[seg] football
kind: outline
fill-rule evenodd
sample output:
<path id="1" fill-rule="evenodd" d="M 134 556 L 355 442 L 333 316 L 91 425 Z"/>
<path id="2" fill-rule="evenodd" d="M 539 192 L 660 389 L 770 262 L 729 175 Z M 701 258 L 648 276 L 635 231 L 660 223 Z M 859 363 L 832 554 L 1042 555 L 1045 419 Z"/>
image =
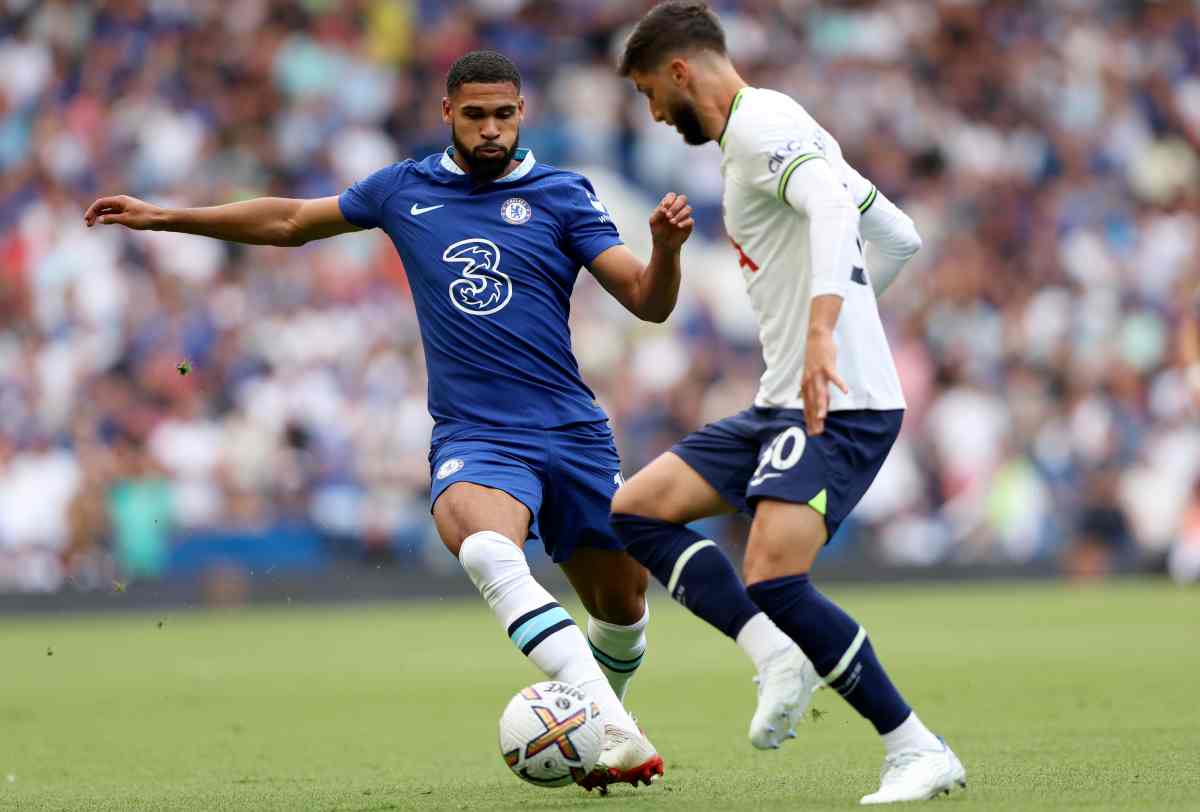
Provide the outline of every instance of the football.
<path id="1" fill-rule="evenodd" d="M 545 681 L 524 688 L 513 697 L 502 714 L 499 723 L 500 752 L 506 764 L 520 778 L 534 785 L 545 787 L 561 787 L 581 780 L 593 769 L 599 756 L 603 734 L 603 725 L 598 707 L 581 691 L 568 683 Z"/>

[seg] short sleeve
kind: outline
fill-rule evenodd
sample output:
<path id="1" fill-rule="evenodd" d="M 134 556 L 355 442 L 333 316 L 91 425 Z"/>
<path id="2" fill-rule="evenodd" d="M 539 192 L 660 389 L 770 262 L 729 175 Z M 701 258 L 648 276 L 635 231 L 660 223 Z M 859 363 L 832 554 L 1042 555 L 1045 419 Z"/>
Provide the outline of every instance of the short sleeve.
<path id="1" fill-rule="evenodd" d="M 565 187 L 563 198 L 560 202 L 564 226 L 564 245 L 566 252 L 582 266 L 589 266 L 594 259 L 608 249 L 623 242 L 608 210 L 599 199 L 587 178 L 580 177 Z"/>
<path id="2" fill-rule="evenodd" d="M 350 223 L 361 228 L 367 229 L 379 227 L 383 222 L 382 213 L 384 201 L 399 188 L 405 166 L 403 163 L 397 163 L 379 170 L 349 187 L 339 197 L 339 204 L 343 217 Z"/>
<path id="3" fill-rule="evenodd" d="M 827 147 L 823 131 L 811 125 L 781 117 L 765 123 L 747 136 L 739 147 L 739 159 L 743 168 L 741 173 L 744 179 L 761 192 L 786 202 L 786 188 L 792 175 L 798 167 L 814 160 L 826 160 Z"/>

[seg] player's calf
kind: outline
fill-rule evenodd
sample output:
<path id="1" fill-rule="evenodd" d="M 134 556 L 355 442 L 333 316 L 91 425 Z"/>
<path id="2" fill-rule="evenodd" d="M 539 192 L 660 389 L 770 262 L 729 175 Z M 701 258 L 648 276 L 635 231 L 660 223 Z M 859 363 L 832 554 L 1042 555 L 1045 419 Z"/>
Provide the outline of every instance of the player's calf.
<path id="1" fill-rule="evenodd" d="M 630 683 L 644 658 L 647 644 L 646 628 L 649 620 L 648 606 L 640 620 L 630 625 L 613 624 L 588 615 L 587 638 L 593 655 L 617 696 L 624 702 Z"/>
<path id="2" fill-rule="evenodd" d="M 523 552 L 514 542 L 493 531 L 480 531 L 463 540 L 460 551 L 460 562 L 507 632 L 514 645 L 551 679 L 575 685 L 596 700 L 608 723 L 633 730 L 636 726 L 611 688 L 592 655 L 584 636 L 571 617 L 532 576 Z"/>
<path id="3" fill-rule="evenodd" d="M 826 538 L 823 518 L 814 510 L 804 505 L 765 500 L 759 503 L 747 556 L 750 597 L 808 655 L 821 678 L 876 728 L 889 755 L 902 752 L 934 750 L 939 747 L 937 738 L 924 726 L 899 693 L 879 661 L 864 628 L 814 587 L 807 571 Z"/>
<path id="4" fill-rule="evenodd" d="M 728 512 L 729 508 L 712 488 L 678 457 L 669 453 L 661 456 L 619 488 L 614 498 L 611 525 L 627 552 L 668 589 L 671 597 L 730 637 L 735 638 L 750 618 L 760 612 L 749 598 L 731 563 L 715 543 L 688 528 L 685 523 L 700 517 Z"/>
<path id="5" fill-rule="evenodd" d="M 524 540 L 531 514 L 523 504 L 503 491 L 460 481 L 448 487 L 434 503 L 434 517 L 440 534 L 449 549 L 456 550 L 461 565 L 499 620 L 515 646 L 550 679 L 570 683 L 590 694 L 600 707 L 608 721 L 630 728 L 635 726 L 601 672 L 579 627 L 548 591 L 533 578 L 519 542 Z M 488 527 L 493 520 L 509 527 L 512 537 Z"/>
<path id="6" fill-rule="evenodd" d="M 683 525 L 630 514 L 613 513 L 612 528 L 625 545 L 628 552 L 644 566 L 666 587 L 672 598 L 731 638 L 735 638 L 749 619 L 760 612 L 748 596 L 732 564 L 715 543 Z"/>
<path id="7" fill-rule="evenodd" d="M 617 696 L 624 701 L 629 685 L 643 660 L 647 645 L 646 631 L 649 617 L 645 596 L 648 580 L 646 570 L 626 553 L 614 550 L 580 547 L 561 565 L 588 612 L 587 637 L 593 655 Z"/>
<path id="8" fill-rule="evenodd" d="M 815 673 L 803 654 L 750 599 L 731 562 L 712 540 L 706 539 L 683 524 L 686 519 L 728 511 L 728 506 L 690 467 L 673 454 L 665 454 L 623 486 L 614 497 L 612 527 L 628 551 L 666 587 L 674 599 L 735 641 L 755 664 L 759 686 L 758 706 L 750 727 L 750 741 L 760 749 L 776 748 L 792 734 L 793 727 L 807 708 L 814 686 Z"/>

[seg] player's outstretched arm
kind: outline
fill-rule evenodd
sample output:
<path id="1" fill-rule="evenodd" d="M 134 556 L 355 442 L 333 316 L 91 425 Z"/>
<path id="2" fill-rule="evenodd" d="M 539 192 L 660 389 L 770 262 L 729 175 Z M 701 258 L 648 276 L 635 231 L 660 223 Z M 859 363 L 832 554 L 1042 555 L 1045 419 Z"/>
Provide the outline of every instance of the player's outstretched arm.
<path id="1" fill-rule="evenodd" d="M 284 246 L 298 246 L 310 241 L 361 229 L 347 221 L 342 214 L 337 196 L 313 199 L 294 199 L 266 197 L 211 207 L 172 209 L 163 208 L 126 195 L 99 198 L 84 213 L 87 226 L 115 224 L 138 230 L 155 230 L 181 232 L 248 244 Z"/>
<path id="2" fill-rule="evenodd" d="M 662 200 L 649 219 L 653 245 L 650 261 L 645 265 L 624 245 L 613 246 L 596 257 L 588 268 L 607 291 L 640 319 L 658 323 L 665 321 L 675 307 L 681 278 L 680 251 L 693 230 L 692 208 L 688 205 L 686 196 L 669 193 Z"/>

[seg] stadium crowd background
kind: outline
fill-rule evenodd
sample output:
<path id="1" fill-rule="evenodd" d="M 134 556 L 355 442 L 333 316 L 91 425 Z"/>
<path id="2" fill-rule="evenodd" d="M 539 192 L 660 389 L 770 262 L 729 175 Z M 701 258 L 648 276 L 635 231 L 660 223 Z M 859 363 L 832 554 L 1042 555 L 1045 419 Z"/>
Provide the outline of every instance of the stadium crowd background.
<path id="1" fill-rule="evenodd" d="M 647 4 L 606 0 L 236 0 L 0 0 L 0 591 L 107 586 L 113 577 L 151 577 L 183 567 L 175 553 L 198 538 L 318 538 L 323 549 L 443 568 L 449 558 L 430 532 L 424 373 L 418 333 L 400 262 L 383 234 L 351 235 L 297 249 L 248 248 L 174 234 L 83 228 L 82 211 L 99 194 L 128 193 L 162 203 L 200 205 L 259 195 L 328 196 L 387 162 L 440 150 L 448 140 L 439 109 L 446 67 L 464 51 L 487 46 L 509 53 L 523 69 L 528 110 L 521 140 L 544 161 L 583 169 L 592 177 L 631 245 L 646 250 L 645 216 L 661 192 L 685 191 L 697 206 L 698 232 L 685 253 L 685 295 L 666 326 L 638 324 L 583 274 L 574 302 L 575 345 L 586 377 L 613 418 L 628 475 L 698 424 L 743 408 L 752 398 L 761 364 L 735 258 L 721 234 L 718 149 L 687 150 L 673 130 L 653 124 L 643 104 L 610 67 L 627 26 Z M 1081 576 L 1172 562 L 1181 575 L 1200 544 L 1200 434 L 1175 365 L 1172 326 L 1200 281 L 1200 4 L 1193 2 L 815 2 L 715 2 L 748 81 L 795 95 L 840 141 L 849 160 L 915 217 L 925 247 L 881 302 L 910 406 L 903 438 L 833 554 L 907 565 L 1041 563 Z"/>

